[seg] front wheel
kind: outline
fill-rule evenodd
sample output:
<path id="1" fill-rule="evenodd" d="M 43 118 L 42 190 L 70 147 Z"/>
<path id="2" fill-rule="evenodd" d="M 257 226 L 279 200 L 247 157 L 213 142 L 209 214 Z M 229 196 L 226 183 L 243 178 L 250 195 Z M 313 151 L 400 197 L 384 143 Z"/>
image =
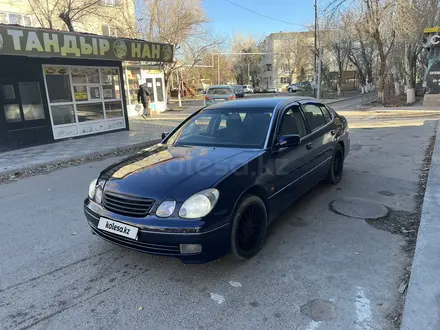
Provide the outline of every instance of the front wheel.
<path id="1" fill-rule="evenodd" d="M 240 202 L 235 212 L 232 225 L 231 240 L 231 249 L 235 258 L 242 261 L 250 259 L 259 252 L 263 244 L 266 235 L 267 223 L 267 211 L 264 202 L 259 197 L 252 195 L 247 195 Z"/>
<path id="2" fill-rule="evenodd" d="M 343 171 L 344 161 L 344 154 L 342 146 L 339 143 L 335 149 L 331 162 L 331 165 L 329 171 L 326 181 L 327 181 L 332 184 L 336 185 L 337 184 L 341 181 Z"/>

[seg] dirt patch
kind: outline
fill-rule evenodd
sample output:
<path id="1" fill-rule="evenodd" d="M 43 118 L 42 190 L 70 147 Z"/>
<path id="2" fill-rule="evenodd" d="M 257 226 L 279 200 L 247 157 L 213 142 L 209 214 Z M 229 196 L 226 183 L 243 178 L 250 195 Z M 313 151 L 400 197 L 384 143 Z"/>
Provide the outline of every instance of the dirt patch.
<path id="1" fill-rule="evenodd" d="M 393 311 L 386 316 L 391 320 L 396 329 L 400 329 L 401 320 L 406 294 L 406 290 L 411 273 L 412 262 L 415 251 L 417 235 L 420 222 L 421 213 L 426 186 L 428 179 L 429 171 L 431 164 L 432 155 L 435 144 L 436 131 L 434 134 L 430 139 L 429 144 L 426 150 L 419 176 L 420 180 L 418 186 L 417 194 L 415 198 L 416 206 L 414 212 L 410 212 L 391 210 L 386 217 L 374 220 L 365 220 L 371 225 L 378 229 L 383 230 L 402 235 L 405 237 L 405 243 L 402 249 L 407 255 L 408 262 L 404 267 L 404 272 L 400 279 L 400 285 L 397 289 L 400 294 L 400 298 L 397 302 L 397 304 Z"/>
<path id="2" fill-rule="evenodd" d="M 14 182 L 23 178 L 38 175 L 45 174 L 64 168 L 81 165 L 92 162 L 101 161 L 111 157 L 125 156 L 126 155 L 133 154 L 152 145 L 158 142 L 157 140 L 155 141 L 147 142 L 141 147 L 136 147 L 127 149 L 123 149 L 111 152 L 101 153 L 96 153 L 92 155 L 76 159 L 49 164 L 42 165 L 31 169 L 20 170 L 13 173 L 9 173 L 4 175 L 0 174 L 0 184 L 9 183 Z"/>

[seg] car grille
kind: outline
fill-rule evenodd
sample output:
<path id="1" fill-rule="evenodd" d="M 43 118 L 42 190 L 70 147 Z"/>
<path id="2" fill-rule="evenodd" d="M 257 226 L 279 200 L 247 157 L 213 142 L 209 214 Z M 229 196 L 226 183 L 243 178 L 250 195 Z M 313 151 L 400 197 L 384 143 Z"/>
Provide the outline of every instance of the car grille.
<path id="1" fill-rule="evenodd" d="M 133 217 L 143 217 L 147 216 L 150 210 L 154 203 L 154 200 L 151 199 L 134 196 L 125 195 L 106 191 L 103 195 L 102 204 L 104 208 L 110 211 L 121 215 Z"/>

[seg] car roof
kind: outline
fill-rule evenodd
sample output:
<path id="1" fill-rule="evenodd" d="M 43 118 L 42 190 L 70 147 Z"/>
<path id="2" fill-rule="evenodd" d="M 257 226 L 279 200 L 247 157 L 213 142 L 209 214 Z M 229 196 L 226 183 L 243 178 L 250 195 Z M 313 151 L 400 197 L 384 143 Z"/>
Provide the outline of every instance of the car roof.
<path id="1" fill-rule="evenodd" d="M 313 101 L 319 101 L 315 99 L 310 97 L 302 97 L 298 96 L 294 97 L 287 97 L 273 97 L 257 98 L 241 100 L 230 101 L 219 103 L 214 104 L 207 107 L 205 109 L 213 110 L 216 109 L 244 108 L 251 107 L 258 107 L 262 108 L 265 107 L 270 108 L 274 108 L 282 103 L 287 102 L 292 102 Z"/>

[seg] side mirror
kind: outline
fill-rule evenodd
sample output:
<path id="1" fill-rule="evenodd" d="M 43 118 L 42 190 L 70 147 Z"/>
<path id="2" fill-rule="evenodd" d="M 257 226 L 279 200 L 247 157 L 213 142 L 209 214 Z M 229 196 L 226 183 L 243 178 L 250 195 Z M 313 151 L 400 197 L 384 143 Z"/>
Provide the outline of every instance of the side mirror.
<path id="1" fill-rule="evenodd" d="M 291 135 L 286 135 L 280 136 L 276 144 L 276 150 L 278 150 L 284 148 L 294 147 L 299 145 L 301 140 L 299 135 L 295 134 L 289 134 Z"/>
<path id="2" fill-rule="evenodd" d="M 163 132 L 161 136 L 162 138 L 162 140 L 166 138 L 166 136 L 170 133 L 168 132 Z"/>

